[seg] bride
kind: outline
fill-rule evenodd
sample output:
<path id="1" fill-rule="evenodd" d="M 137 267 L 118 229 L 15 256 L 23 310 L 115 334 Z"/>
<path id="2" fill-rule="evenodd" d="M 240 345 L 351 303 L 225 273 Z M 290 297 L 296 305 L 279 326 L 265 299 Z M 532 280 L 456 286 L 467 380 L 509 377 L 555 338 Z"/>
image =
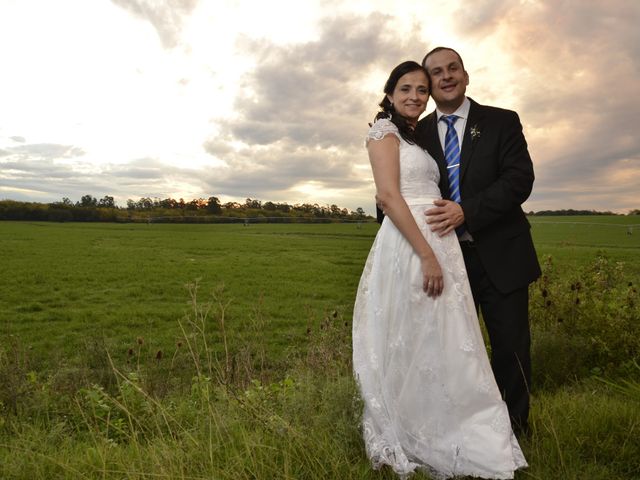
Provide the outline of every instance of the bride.
<path id="1" fill-rule="evenodd" d="M 353 324 L 353 355 L 354 371 L 364 403 L 363 432 L 367 453 L 375 469 L 388 464 L 399 476 L 407 476 L 419 468 L 438 479 L 469 475 L 483 478 L 512 479 L 515 470 L 528 466 L 511 428 L 508 412 L 496 385 L 482 338 L 460 247 L 454 232 L 441 237 L 428 228 L 423 212 L 441 197 L 438 187 L 439 173 L 435 160 L 413 142 L 413 130 L 429 99 L 429 81 L 425 70 L 417 62 L 409 61 L 395 67 L 386 83 L 380 112 L 367 135 L 367 146 L 379 202 L 384 205 L 386 217 L 379 230 L 367 259 L 357 292 Z"/>

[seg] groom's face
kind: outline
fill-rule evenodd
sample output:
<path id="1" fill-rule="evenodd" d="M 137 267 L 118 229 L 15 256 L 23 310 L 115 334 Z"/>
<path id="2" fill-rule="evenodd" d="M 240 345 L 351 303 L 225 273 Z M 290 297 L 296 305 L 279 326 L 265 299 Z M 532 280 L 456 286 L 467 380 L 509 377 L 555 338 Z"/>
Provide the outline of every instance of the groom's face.
<path id="1" fill-rule="evenodd" d="M 431 95 L 440 110 L 444 113 L 453 113 L 462 103 L 464 99 L 467 86 L 469 82 L 469 78 L 457 54 L 450 50 L 441 50 L 430 55 L 426 60 L 424 65 L 429 74 L 431 82 Z"/>

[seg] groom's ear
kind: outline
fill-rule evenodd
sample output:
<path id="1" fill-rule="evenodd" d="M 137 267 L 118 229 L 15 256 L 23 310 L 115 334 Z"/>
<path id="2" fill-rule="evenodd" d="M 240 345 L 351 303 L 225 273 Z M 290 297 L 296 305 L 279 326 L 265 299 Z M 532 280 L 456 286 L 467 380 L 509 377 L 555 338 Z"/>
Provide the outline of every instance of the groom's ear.
<path id="1" fill-rule="evenodd" d="M 464 73 L 465 81 L 465 85 L 468 86 L 469 84 L 469 75 L 467 71 L 465 69 Z"/>

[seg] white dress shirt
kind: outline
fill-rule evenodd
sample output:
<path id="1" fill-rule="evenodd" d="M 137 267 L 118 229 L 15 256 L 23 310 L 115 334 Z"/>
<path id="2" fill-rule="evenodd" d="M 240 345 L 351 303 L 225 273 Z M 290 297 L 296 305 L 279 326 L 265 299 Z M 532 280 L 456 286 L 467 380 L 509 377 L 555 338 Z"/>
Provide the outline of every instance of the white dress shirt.
<path id="1" fill-rule="evenodd" d="M 456 130 L 461 151 L 462 147 L 462 142 L 470 108 L 470 101 L 466 96 L 465 99 L 457 110 L 451 114 L 444 114 L 438 109 L 436 109 L 437 121 L 439 137 L 442 148 L 444 150 L 447 127 L 446 122 L 440 120 L 442 116 L 454 115 L 459 117 L 454 126 Z"/>

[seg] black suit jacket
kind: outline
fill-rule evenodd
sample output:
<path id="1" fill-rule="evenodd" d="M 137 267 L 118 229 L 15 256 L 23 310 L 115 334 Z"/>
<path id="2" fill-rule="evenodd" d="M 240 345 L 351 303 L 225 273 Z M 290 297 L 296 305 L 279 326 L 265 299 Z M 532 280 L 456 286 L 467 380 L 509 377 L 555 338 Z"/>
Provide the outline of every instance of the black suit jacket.
<path id="1" fill-rule="evenodd" d="M 461 206 L 465 216 L 465 226 L 474 239 L 480 259 L 489 277 L 500 292 L 506 293 L 526 286 L 540 276 L 540 269 L 530 232 L 530 226 L 521 206 L 531 193 L 534 179 L 533 167 L 518 115 L 512 111 L 481 105 L 470 99 L 471 105 L 462 143 L 460 173 Z M 440 172 L 440 188 L 444 199 L 449 197 L 449 187 L 444 155 L 438 134 L 436 111 L 418 122 L 415 133 L 418 144 L 429 152 L 437 162 Z"/>

